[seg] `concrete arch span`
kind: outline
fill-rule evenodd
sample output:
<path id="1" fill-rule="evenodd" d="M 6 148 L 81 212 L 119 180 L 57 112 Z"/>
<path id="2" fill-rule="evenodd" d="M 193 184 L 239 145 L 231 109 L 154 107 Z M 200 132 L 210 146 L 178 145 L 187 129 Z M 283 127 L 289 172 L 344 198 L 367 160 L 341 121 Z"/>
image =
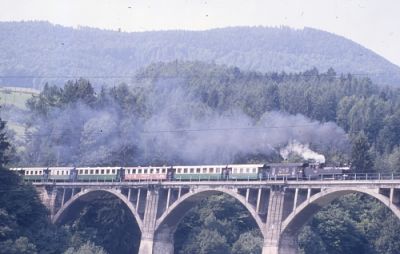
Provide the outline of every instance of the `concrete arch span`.
<path id="1" fill-rule="evenodd" d="M 395 215 L 396 217 L 400 219 L 400 208 L 394 204 L 392 204 L 389 198 L 379 193 L 379 189 L 345 187 L 347 188 L 333 188 L 324 190 L 310 197 L 310 199 L 305 201 L 301 204 L 282 222 L 280 242 L 279 243 L 279 254 L 295 254 L 297 252 L 286 251 L 288 245 L 293 244 L 293 240 L 301 227 L 305 225 L 308 220 L 322 208 L 329 204 L 336 199 L 345 195 L 353 193 L 357 193 L 366 194 L 378 200 L 391 210 Z M 289 249 L 291 250 L 295 249 L 292 245 Z"/>
<path id="2" fill-rule="evenodd" d="M 129 209 L 138 225 L 140 232 L 142 232 L 143 224 L 142 220 L 141 220 L 139 215 L 134 207 L 131 202 L 129 202 L 127 198 L 117 190 L 111 189 L 87 189 L 79 192 L 69 199 L 57 212 L 52 219 L 52 222 L 56 224 L 62 223 L 71 207 L 79 200 L 83 199 L 88 198 L 88 199 L 93 198 L 99 193 L 109 193 L 111 194 L 123 202 L 128 209 Z"/>
<path id="3" fill-rule="evenodd" d="M 162 215 L 157 221 L 156 223 L 154 239 L 155 239 L 154 253 L 173 253 L 173 237 L 176 229 L 179 223 L 186 213 L 202 200 L 213 195 L 223 193 L 229 195 L 242 204 L 251 215 L 261 232 L 263 232 L 263 223 L 257 214 L 254 207 L 246 201 L 246 199 L 237 193 L 235 191 L 223 188 L 216 188 L 214 189 L 198 189 L 185 194 L 172 204 Z M 160 251 L 164 248 L 164 252 Z"/>

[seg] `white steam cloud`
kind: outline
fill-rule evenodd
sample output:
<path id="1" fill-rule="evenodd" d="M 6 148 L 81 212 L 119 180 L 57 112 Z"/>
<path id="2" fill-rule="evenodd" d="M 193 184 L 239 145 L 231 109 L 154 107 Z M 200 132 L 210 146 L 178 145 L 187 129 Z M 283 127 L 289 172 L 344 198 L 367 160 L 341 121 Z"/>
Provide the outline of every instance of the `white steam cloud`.
<path id="1" fill-rule="evenodd" d="M 289 155 L 292 153 L 298 154 L 299 155 L 306 160 L 313 160 L 320 163 L 325 163 L 325 156 L 316 152 L 311 150 L 308 145 L 309 144 L 301 144 L 295 140 L 291 142 L 284 148 L 280 149 L 280 154 L 285 160 L 288 159 Z"/>

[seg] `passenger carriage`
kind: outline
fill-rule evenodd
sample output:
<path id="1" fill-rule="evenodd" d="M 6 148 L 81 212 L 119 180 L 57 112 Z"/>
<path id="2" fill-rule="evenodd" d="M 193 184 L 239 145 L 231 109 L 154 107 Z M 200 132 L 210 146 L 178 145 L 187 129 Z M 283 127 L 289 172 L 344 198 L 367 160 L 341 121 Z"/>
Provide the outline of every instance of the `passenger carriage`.
<path id="1" fill-rule="evenodd" d="M 79 181 L 115 181 L 119 180 L 118 177 L 121 167 L 78 167 L 77 169 L 76 167 L 77 173 L 77 178 L 75 178 Z"/>
<path id="2" fill-rule="evenodd" d="M 149 166 L 151 167 L 124 167 L 125 173 L 124 181 L 132 181 L 151 180 L 166 180 L 168 171 L 170 171 L 170 167 L 164 166 L 157 167 L 153 167 Z"/>
<path id="3" fill-rule="evenodd" d="M 227 165 L 200 165 L 196 166 L 174 166 L 173 169 L 174 180 L 185 180 L 183 181 L 190 180 L 219 180 L 226 179 L 228 176 L 227 170 L 229 170 Z"/>
<path id="4" fill-rule="evenodd" d="M 265 178 L 265 171 L 264 164 L 233 164 L 228 166 L 230 170 L 230 174 L 229 179 L 246 180 L 255 180 Z"/>
<path id="5" fill-rule="evenodd" d="M 9 170 L 15 171 L 21 175 L 25 176 L 24 177 L 24 179 L 32 181 L 38 181 L 42 180 L 45 172 L 44 173 L 44 168 L 40 167 L 31 167 L 27 168 L 13 168 Z"/>

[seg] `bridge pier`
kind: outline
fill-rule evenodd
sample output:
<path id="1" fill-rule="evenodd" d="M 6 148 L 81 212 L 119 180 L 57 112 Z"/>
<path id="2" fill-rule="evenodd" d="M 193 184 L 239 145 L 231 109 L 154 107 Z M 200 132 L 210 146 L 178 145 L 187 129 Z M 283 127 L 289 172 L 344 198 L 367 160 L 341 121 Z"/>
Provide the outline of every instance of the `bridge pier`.
<path id="1" fill-rule="evenodd" d="M 290 194 L 292 193 L 279 186 L 271 188 L 269 197 L 268 208 L 267 216 L 265 226 L 263 230 L 264 240 L 263 245 L 262 254 L 298 254 L 297 236 L 294 236 L 286 234 L 282 234 L 281 230 L 282 222 L 285 218 L 284 216 L 295 210 L 296 205 L 298 197 L 298 189 L 295 189 L 293 196 Z"/>
<path id="2" fill-rule="evenodd" d="M 146 203 L 143 222 L 141 240 L 139 250 L 139 254 L 152 254 L 153 252 L 155 227 L 156 221 L 157 210 L 159 195 L 158 190 L 152 189 L 147 191 Z"/>
<path id="3" fill-rule="evenodd" d="M 271 190 L 269 197 L 269 203 L 266 222 L 264 229 L 264 242 L 263 247 L 262 254 L 278 254 L 279 248 L 280 232 L 280 228 L 282 219 L 282 215 L 284 198 L 284 193 L 279 190 Z"/>
<path id="4" fill-rule="evenodd" d="M 56 211 L 55 212 L 57 193 L 57 188 L 55 188 L 47 186 L 37 186 L 36 189 L 39 195 L 39 197 L 41 201 L 49 211 L 50 212 L 50 216 L 51 218 L 55 215 Z"/>
<path id="5" fill-rule="evenodd" d="M 173 230 L 167 227 L 163 227 L 156 230 L 157 216 L 158 212 L 158 208 L 163 208 L 160 205 L 160 190 L 155 188 L 148 191 L 147 192 L 146 204 L 145 209 L 142 230 L 142 235 L 139 250 L 139 254 L 174 254 Z"/>

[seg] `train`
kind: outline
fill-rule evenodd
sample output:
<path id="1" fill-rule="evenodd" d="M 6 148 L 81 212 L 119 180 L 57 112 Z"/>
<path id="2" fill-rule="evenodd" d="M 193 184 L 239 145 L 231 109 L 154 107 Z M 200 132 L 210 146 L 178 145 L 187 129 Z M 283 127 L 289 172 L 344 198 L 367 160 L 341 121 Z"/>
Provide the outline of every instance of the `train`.
<path id="1" fill-rule="evenodd" d="M 17 172 L 27 181 L 70 181 L 74 182 L 79 181 L 177 181 L 188 181 L 223 180 L 227 181 L 250 180 L 266 180 L 270 179 L 283 180 L 287 180 L 342 179 L 346 177 L 350 172 L 350 167 L 327 166 L 317 163 L 305 163 L 278 163 L 256 164 L 239 164 L 217 165 L 166 166 L 108 167 L 31 167 L 10 168 L 10 170 Z"/>

